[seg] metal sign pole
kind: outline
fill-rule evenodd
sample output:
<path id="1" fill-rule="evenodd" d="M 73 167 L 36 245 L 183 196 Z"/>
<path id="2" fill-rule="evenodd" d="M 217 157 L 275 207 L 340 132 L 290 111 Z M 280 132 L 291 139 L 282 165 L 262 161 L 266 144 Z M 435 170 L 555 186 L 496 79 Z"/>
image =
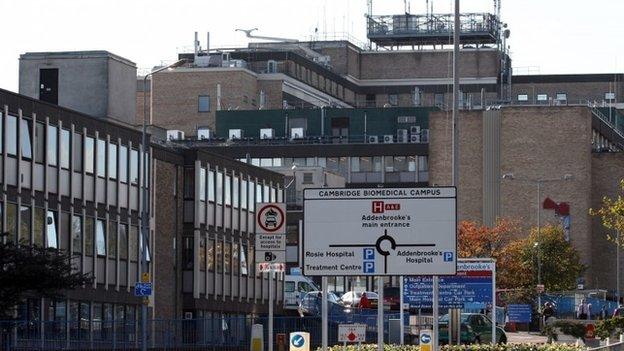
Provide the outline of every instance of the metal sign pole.
<path id="1" fill-rule="evenodd" d="M 322 350 L 327 351 L 328 347 L 328 304 L 327 302 L 328 298 L 327 294 L 328 284 L 328 280 L 327 276 L 323 276 L 322 279 L 322 309 L 321 307 L 322 313 Z"/>
<path id="2" fill-rule="evenodd" d="M 436 351 L 438 350 L 438 344 L 439 338 L 438 331 L 439 333 L 438 323 L 439 315 L 438 317 L 439 311 L 439 283 L 438 276 L 433 276 L 433 283 L 432 281 L 433 289 L 432 295 L 433 323 L 432 321 L 433 327 L 433 350 Z"/>
<path id="3" fill-rule="evenodd" d="M 492 344 L 496 344 L 498 340 L 496 338 L 496 260 L 494 260 L 494 266 L 492 272 L 492 306 L 491 310 L 492 322 Z"/>
<path id="4" fill-rule="evenodd" d="M 268 351 L 273 351 L 273 317 L 274 313 L 273 308 L 274 292 L 273 279 L 274 273 L 272 268 L 268 274 L 269 278 L 269 287 L 268 291 L 269 297 L 269 301 L 268 332 Z"/>
<path id="5" fill-rule="evenodd" d="M 404 290 L 404 280 L 402 275 L 398 278 L 400 279 L 399 283 L 400 295 L 400 303 L 399 314 L 401 322 L 400 325 L 400 344 L 404 346 Z"/>
<path id="6" fill-rule="evenodd" d="M 383 276 L 377 276 L 378 294 L 378 304 L 377 337 L 378 351 L 384 351 L 384 326 L 383 322 L 384 322 L 383 316 L 384 306 L 384 296 L 383 298 L 384 281 Z"/>

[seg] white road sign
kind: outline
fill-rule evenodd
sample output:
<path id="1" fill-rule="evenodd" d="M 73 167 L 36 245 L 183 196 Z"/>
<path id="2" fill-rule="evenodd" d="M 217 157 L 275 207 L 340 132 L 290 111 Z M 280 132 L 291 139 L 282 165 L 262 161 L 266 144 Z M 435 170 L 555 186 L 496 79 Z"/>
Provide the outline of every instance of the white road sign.
<path id="1" fill-rule="evenodd" d="M 283 203 L 258 203 L 256 207 L 256 234 L 285 234 L 286 228 L 286 205 Z"/>
<path id="2" fill-rule="evenodd" d="M 338 342 L 366 342 L 366 324 L 338 324 Z"/>
<path id="3" fill-rule="evenodd" d="M 285 234 L 256 234 L 255 239 L 256 250 L 275 250 L 286 251 L 286 238 Z"/>
<path id="4" fill-rule="evenodd" d="M 351 189 L 339 188 L 305 189 L 304 196 L 303 267 L 303 274 L 307 276 L 364 275 L 455 275 L 457 262 L 456 257 L 457 246 L 456 191 L 455 187 L 434 187 L 430 188 L 379 188 Z"/>

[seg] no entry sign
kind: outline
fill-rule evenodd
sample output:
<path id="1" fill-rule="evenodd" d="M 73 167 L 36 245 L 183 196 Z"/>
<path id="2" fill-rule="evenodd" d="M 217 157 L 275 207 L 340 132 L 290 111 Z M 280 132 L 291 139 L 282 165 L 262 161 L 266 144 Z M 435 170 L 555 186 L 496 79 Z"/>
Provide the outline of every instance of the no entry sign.
<path id="1" fill-rule="evenodd" d="M 257 205 L 256 224 L 256 234 L 285 234 L 286 224 L 285 226 L 286 214 L 286 208 L 284 203 L 260 203 Z"/>

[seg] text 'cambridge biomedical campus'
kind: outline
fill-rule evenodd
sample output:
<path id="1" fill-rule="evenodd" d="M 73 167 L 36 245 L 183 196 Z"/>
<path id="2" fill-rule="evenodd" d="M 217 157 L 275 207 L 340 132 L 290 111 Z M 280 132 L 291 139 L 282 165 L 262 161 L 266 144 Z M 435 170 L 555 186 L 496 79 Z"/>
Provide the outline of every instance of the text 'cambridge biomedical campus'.
<path id="1" fill-rule="evenodd" d="M 0 67 L 0 133 L 0 351 L 71 350 L 410 351 L 624 351 L 624 282 L 621 278 L 624 220 L 624 75 L 612 55 L 624 56 L 623 4 L 602 0 L 591 6 L 575 0 L 526 1 L 523 5 L 508 1 L 410 0 L 272 0 L 182 3 L 131 1 L 113 6 L 102 0 L 92 2 L 11 0 L 0 6 L 5 25 Z M 195 21 L 195 14 L 177 17 L 180 6 L 208 12 L 211 20 Z M 39 18 L 55 19 L 54 29 L 39 22 Z M 567 17 L 584 24 L 568 29 Z M 151 14 L 129 13 L 143 6 Z"/>

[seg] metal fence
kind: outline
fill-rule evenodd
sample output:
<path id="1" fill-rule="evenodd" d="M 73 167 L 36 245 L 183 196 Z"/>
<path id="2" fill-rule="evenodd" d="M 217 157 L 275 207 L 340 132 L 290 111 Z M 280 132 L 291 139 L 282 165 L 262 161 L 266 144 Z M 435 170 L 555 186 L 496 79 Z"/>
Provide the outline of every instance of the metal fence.
<path id="1" fill-rule="evenodd" d="M 79 321 L 0 321 L 0 351 L 29 350 L 140 350 L 142 339 L 140 321 L 119 322 L 115 321 L 83 320 Z M 268 319 L 264 317 L 226 317 L 222 318 L 175 320 L 148 320 L 148 349 L 153 350 L 249 350 L 251 336 L 251 325 L 256 324 L 263 324 L 265 347 L 268 340 Z M 288 333 L 298 331 L 310 332 L 312 347 L 321 346 L 321 317 L 274 317 L 274 337 L 283 332 L 288 340 Z M 329 344 L 337 344 L 337 325 L 341 323 L 362 323 L 367 325 L 367 341 L 376 343 L 377 333 L 377 315 L 372 314 L 353 314 L 336 318 L 330 317 L 329 328 Z M 385 314 L 384 319 L 385 331 L 384 335 L 387 341 L 389 319 L 399 319 L 399 314 Z M 408 325 L 409 318 L 407 314 L 403 324 Z M 409 333 L 410 329 L 406 327 L 404 332 Z"/>

